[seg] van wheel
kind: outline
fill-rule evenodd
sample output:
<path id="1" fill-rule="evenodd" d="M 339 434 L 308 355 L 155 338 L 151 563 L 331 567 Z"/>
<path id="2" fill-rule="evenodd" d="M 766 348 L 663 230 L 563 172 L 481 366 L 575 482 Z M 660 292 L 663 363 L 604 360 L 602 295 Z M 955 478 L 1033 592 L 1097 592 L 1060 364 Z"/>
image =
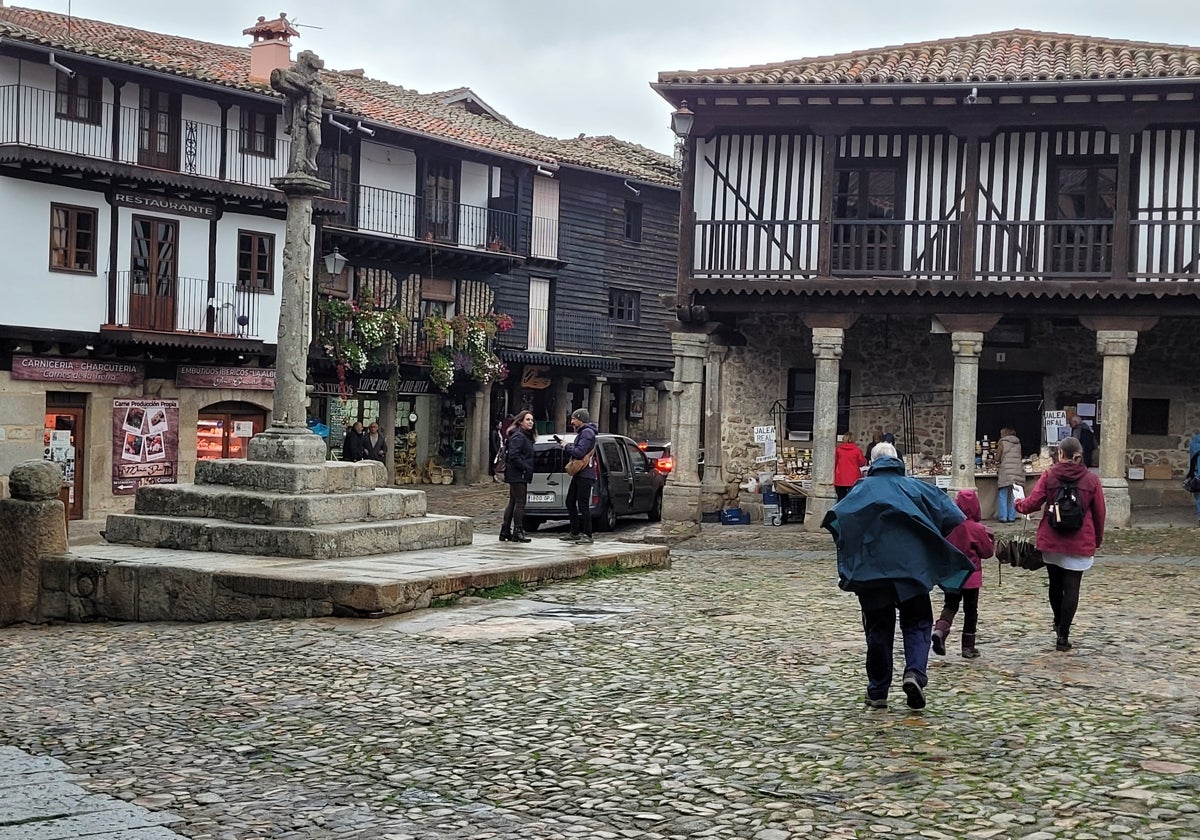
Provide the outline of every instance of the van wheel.
<path id="1" fill-rule="evenodd" d="M 663 502 L 663 494 L 660 492 L 656 494 L 653 504 L 647 514 L 648 521 L 653 522 L 658 522 L 662 520 Z"/>
<path id="2" fill-rule="evenodd" d="M 524 517 L 522 521 L 523 530 L 527 532 L 536 532 L 542 523 L 542 520 L 536 518 Z"/>
<path id="3" fill-rule="evenodd" d="M 599 515 L 595 521 L 595 526 L 597 530 L 608 532 L 615 530 L 617 522 L 617 516 L 614 508 L 607 497 L 602 497 Z"/>

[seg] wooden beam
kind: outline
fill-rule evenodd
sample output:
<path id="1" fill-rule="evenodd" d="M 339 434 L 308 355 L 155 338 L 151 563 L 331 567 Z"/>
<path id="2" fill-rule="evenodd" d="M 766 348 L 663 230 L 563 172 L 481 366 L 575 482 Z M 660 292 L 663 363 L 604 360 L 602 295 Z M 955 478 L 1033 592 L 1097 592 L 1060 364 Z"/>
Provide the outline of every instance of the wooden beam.
<path id="1" fill-rule="evenodd" d="M 965 138 L 965 150 L 963 198 L 959 229 L 959 265 L 958 276 L 961 281 L 974 281 L 979 191 L 980 140 L 978 135 L 970 135 Z"/>
<path id="2" fill-rule="evenodd" d="M 1114 280 L 1126 280 L 1129 274 L 1129 256 L 1130 222 L 1129 216 L 1131 173 L 1131 154 L 1132 136 L 1124 131 L 1116 135 L 1118 144 L 1117 184 L 1115 197 L 1112 256 L 1112 276 Z"/>
<path id="3" fill-rule="evenodd" d="M 838 138 L 830 135 L 823 135 L 821 139 L 822 147 L 822 160 L 820 206 L 819 211 L 820 215 L 817 270 L 819 275 L 826 276 L 831 275 L 832 253 L 832 222 L 834 199 L 834 192 L 836 184 L 836 163 Z"/>

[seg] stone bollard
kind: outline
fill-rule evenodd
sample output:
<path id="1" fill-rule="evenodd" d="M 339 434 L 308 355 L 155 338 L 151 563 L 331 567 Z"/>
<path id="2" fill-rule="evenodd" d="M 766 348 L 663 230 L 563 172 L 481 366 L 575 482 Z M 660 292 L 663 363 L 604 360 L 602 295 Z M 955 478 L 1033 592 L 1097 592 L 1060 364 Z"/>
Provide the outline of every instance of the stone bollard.
<path id="1" fill-rule="evenodd" d="M 63 474 L 54 464 L 40 460 L 29 460 L 16 465 L 9 471 L 10 499 L 0 499 L 0 625 L 18 622 L 37 622 L 42 620 L 39 599 L 41 580 L 41 557 L 66 553 L 68 545 L 63 503 L 58 499 Z"/>

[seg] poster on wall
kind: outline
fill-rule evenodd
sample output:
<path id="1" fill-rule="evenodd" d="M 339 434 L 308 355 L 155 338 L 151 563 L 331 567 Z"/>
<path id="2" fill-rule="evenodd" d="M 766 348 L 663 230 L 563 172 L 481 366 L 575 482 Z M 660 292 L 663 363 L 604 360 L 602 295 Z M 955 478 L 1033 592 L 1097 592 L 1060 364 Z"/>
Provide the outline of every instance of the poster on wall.
<path id="1" fill-rule="evenodd" d="M 134 495 L 139 486 L 150 484 L 176 484 L 178 475 L 179 405 L 177 399 L 115 399 L 113 403 L 113 460 L 112 489 L 113 495 Z"/>
<path id="2" fill-rule="evenodd" d="M 645 390 L 642 388 L 632 388 L 630 391 L 630 399 L 628 407 L 628 419 L 643 419 L 645 407 Z"/>

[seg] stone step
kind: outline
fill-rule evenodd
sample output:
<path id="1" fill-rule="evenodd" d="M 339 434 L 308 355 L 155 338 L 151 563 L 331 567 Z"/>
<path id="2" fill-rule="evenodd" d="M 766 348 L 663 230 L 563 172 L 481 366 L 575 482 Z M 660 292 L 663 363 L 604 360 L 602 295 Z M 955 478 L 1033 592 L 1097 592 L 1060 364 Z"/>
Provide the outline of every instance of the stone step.
<path id="1" fill-rule="evenodd" d="M 305 526 L 352 522 L 405 519 L 424 516 L 426 512 L 426 494 L 421 490 L 388 488 L 337 493 L 288 494 L 218 485 L 184 485 L 148 485 L 139 489 L 134 512 L 139 515 L 202 518 L 263 525 Z"/>
<path id="2" fill-rule="evenodd" d="M 363 522 L 291 527 L 250 524 L 202 518 L 145 516 L 136 514 L 113 514 L 108 517 L 105 535 L 108 542 L 159 548 L 310 559 L 325 559 L 374 555 L 440 547 L 468 545 L 472 542 L 473 520 L 467 517 L 432 515 L 388 522 Z"/>
<path id="3" fill-rule="evenodd" d="M 330 461 L 315 465 L 264 462 L 235 459 L 199 460 L 196 465 L 195 480 L 196 484 L 228 486 L 284 493 L 340 493 L 375 489 L 387 485 L 386 466 L 376 461 L 347 462 Z"/>

